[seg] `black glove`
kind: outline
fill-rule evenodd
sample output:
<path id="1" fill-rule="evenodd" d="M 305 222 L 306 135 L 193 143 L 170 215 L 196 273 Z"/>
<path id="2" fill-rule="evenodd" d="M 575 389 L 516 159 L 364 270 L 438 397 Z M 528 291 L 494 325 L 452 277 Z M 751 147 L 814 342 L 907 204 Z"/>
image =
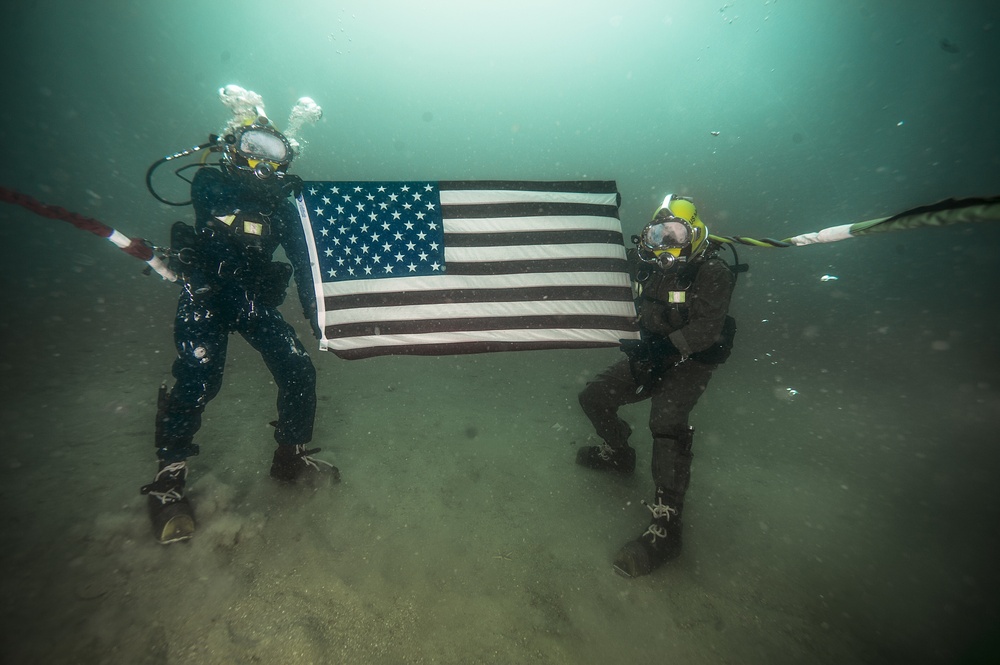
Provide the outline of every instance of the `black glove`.
<path id="1" fill-rule="evenodd" d="M 278 307 L 283 303 L 288 285 L 292 274 L 292 269 L 289 264 L 281 262 L 272 262 L 261 266 L 249 273 L 250 277 L 242 280 L 244 288 L 251 293 L 257 302 L 270 307 Z"/>
<path id="2" fill-rule="evenodd" d="M 673 343 L 667 337 L 656 335 L 640 340 L 632 340 L 624 339 L 620 340 L 620 344 L 629 361 L 629 365 L 632 376 L 637 385 L 636 394 L 652 388 L 658 383 L 668 369 L 674 366 L 682 359 L 682 355 Z"/>
<path id="3" fill-rule="evenodd" d="M 317 340 L 322 339 L 322 331 L 318 323 L 318 315 L 315 303 L 311 302 L 303 309 L 303 315 L 310 325 L 314 336 Z"/>

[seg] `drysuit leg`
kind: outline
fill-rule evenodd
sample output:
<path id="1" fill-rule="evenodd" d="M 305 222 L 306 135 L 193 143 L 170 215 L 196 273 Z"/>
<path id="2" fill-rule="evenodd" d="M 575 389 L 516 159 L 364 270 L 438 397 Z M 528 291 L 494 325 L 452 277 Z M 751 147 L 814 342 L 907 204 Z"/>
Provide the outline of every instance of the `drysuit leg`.
<path id="1" fill-rule="evenodd" d="M 664 490 L 668 503 L 680 512 L 689 483 L 692 452 L 693 429 L 688 424 L 689 416 L 708 384 L 715 366 L 688 360 L 668 370 L 654 392 L 652 399 L 649 424 L 653 439 L 652 462 L 652 474 L 655 486 Z"/>
<path id="2" fill-rule="evenodd" d="M 278 390 L 277 401 L 277 423 L 274 436 L 279 445 L 300 445 L 311 442 L 316 410 L 316 372 L 311 359 L 292 326 L 287 323 L 276 308 L 255 305 L 255 315 L 240 331 L 249 344 L 259 352 L 273 377 Z"/>
<path id="3" fill-rule="evenodd" d="M 613 449 L 620 449 L 626 447 L 632 430 L 628 423 L 618 416 L 618 411 L 621 406 L 641 401 L 649 395 L 644 392 L 641 396 L 636 394 L 637 386 L 633 378 L 628 359 L 622 359 L 606 369 L 587 385 L 579 395 L 579 401 L 584 412 L 593 425 L 598 436 Z"/>
<path id="4" fill-rule="evenodd" d="M 175 345 L 177 353 L 172 370 L 175 381 L 173 388 L 163 396 L 158 410 L 156 443 L 158 458 L 165 462 L 178 462 L 198 453 L 198 446 L 193 443 L 193 437 L 201 426 L 202 414 L 208 402 L 216 396 L 221 388 L 228 343 L 228 332 L 221 315 L 203 303 L 196 302 L 188 293 L 183 293 L 179 302 L 174 331 Z"/>
<path id="5" fill-rule="evenodd" d="M 652 473 L 655 486 L 653 503 L 646 505 L 651 513 L 651 524 L 639 537 L 625 544 L 615 557 L 614 570 L 627 577 L 635 577 L 648 574 L 660 566 L 680 555 L 682 547 L 682 518 L 685 495 L 689 485 L 692 456 L 693 429 L 687 424 L 689 415 L 706 387 L 715 366 L 688 360 L 668 370 L 654 392 L 651 405 L 650 426 L 653 438 Z"/>

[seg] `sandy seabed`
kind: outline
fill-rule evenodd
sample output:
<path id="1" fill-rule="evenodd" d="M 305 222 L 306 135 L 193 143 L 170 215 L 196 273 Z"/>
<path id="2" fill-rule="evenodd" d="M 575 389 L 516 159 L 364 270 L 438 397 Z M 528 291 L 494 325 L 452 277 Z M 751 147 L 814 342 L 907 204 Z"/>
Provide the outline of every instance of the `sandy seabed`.
<path id="1" fill-rule="evenodd" d="M 164 547 L 153 540 L 139 489 L 154 473 L 153 424 L 157 386 L 170 377 L 172 297 L 157 293 L 137 309 L 132 295 L 62 305 L 34 318 L 14 311 L 3 325 L 2 410 L 2 659 L 6 663 L 815 663 L 973 663 L 979 654 L 996 654 L 998 519 L 996 430 L 1000 415 L 996 370 L 960 357 L 924 353 L 922 363 L 892 360 L 888 346 L 871 351 L 878 363 L 827 364 L 804 345 L 775 358 L 752 323 L 742 329 L 736 354 L 717 374 L 692 419 L 697 431 L 683 557 L 648 578 L 627 581 L 611 571 L 612 555 L 648 525 L 650 437 L 643 404 L 622 411 L 635 428 L 640 470 L 631 478 L 608 478 L 573 465 L 575 448 L 595 441 L 575 399 L 588 378 L 617 357 L 616 350 L 344 361 L 316 351 L 320 395 L 315 442 L 344 475 L 340 485 L 325 479 L 288 488 L 269 479 L 275 389 L 261 361 L 240 338 L 232 339 L 224 389 L 208 409 L 188 482 L 199 525 L 193 541 Z"/>

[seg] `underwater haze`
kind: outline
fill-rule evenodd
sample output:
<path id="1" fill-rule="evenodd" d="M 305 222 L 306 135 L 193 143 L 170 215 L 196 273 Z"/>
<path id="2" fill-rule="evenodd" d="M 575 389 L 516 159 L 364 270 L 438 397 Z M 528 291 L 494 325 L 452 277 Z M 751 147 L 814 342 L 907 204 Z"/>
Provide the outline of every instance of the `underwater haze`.
<path id="1" fill-rule="evenodd" d="M 890 232 L 801 248 L 737 247 L 750 270 L 739 278 L 731 311 L 740 323 L 735 348 L 692 414 L 696 434 L 683 557 L 645 578 L 622 579 L 610 567 L 615 551 L 648 525 L 650 439 L 647 403 L 623 408 L 640 461 L 633 478 L 601 479 L 574 464 L 577 448 L 597 441 L 576 400 L 585 383 L 621 355 L 616 349 L 346 360 L 319 351 L 292 297 L 282 310 L 309 348 L 319 375 L 315 442 L 342 471 L 343 483 L 289 489 L 268 479 L 276 387 L 256 352 L 234 337 L 222 391 L 207 409 L 188 481 L 199 527 L 192 541 L 163 548 L 153 539 L 140 489 L 155 474 L 154 422 L 158 386 L 170 380 L 177 289 L 98 237 L 5 203 L 0 209 L 0 571 L 0 662 L 37 663 L 984 663 L 1000 660 L 1000 449 L 1000 225 L 992 222 Z M 0 185 L 166 246 L 174 220 L 193 220 L 192 208 L 164 206 L 146 191 L 146 171 L 155 160 L 204 142 L 232 117 L 217 95 L 227 83 L 257 91 L 279 129 L 298 98 L 308 95 L 323 107 L 323 119 L 302 129 L 303 151 L 290 170 L 307 180 L 616 180 L 625 238 L 640 231 L 667 192 L 692 196 L 711 233 L 775 239 L 884 216 L 943 199 L 1000 195 L 1000 6 L 987 0 L 445 1 L 303 2 L 37 0 L 3 8 Z M 189 193 L 170 165 L 153 174 L 158 193 L 181 201 Z"/>

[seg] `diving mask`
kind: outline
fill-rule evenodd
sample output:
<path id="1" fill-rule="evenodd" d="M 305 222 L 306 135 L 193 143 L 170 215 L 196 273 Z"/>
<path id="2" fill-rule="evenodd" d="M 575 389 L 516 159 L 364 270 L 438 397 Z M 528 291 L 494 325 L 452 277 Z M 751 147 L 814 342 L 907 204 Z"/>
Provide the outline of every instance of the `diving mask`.
<path id="1" fill-rule="evenodd" d="M 658 212 L 654 218 L 642 231 L 637 240 L 639 258 L 647 263 L 656 264 L 662 269 L 671 269 L 677 262 L 686 260 L 689 254 L 694 232 L 690 223 L 683 219 L 675 216 L 668 210 L 664 208 Z"/>
<path id="2" fill-rule="evenodd" d="M 259 179 L 266 179 L 275 175 L 282 176 L 293 158 L 293 151 L 288 139 L 268 124 L 266 118 L 260 118 L 257 122 L 238 128 L 226 141 L 231 144 L 230 152 L 233 166 L 239 169 L 252 171 Z"/>
<path id="3" fill-rule="evenodd" d="M 641 236 L 641 242 L 644 248 L 654 253 L 661 250 L 676 249 L 682 249 L 690 246 L 693 236 L 693 230 L 691 224 L 687 221 L 674 215 L 668 209 L 661 209 L 654 218 L 643 230 Z"/>

